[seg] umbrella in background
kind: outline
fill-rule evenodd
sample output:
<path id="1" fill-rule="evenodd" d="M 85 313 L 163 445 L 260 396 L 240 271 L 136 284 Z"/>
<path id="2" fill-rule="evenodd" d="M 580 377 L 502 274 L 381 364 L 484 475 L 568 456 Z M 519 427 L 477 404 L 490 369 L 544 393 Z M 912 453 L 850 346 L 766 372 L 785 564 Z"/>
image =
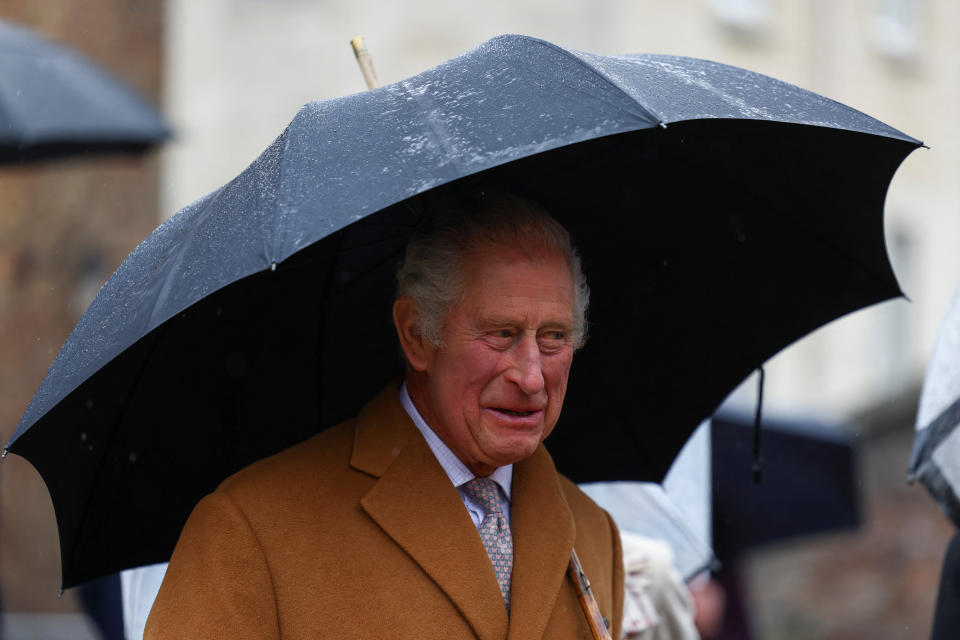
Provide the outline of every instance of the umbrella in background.
<path id="1" fill-rule="evenodd" d="M 16 162 L 77 154 L 141 151 L 168 138 L 171 132 L 157 112 L 118 79 L 75 52 L 46 40 L 27 28 L 0 20 L 0 162 Z"/>
<path id="2" fill-rule="evenodd" d="M 851 436 L 839 428 L 809 420 L 764 418 L 762 448 L 763 474 L 761 483 L 755 482 L 752 470 L 754 429 L 752 417 L 722 412 L 711 420 L 713 541 L 714 549 L 721 563 L 731 562 L 747 550 L 793 538 L 858 527 L 862 520 L 857 482 L 856 451 Z"/>
<path id="3" fill-rule="evenodd" d="M 745 416 L 725 411 L 699 426 L 677 457 L 661 485 L 653 483 L 619 482 L 581 484 L 581 488 L 612 514 L 620 529 L 667 541 L 673 547 L 677 569 L 687 579 L 714 564 L 714 553 L 721 564 L 732 562 L 748 550 L 792 538 L 852 528 L 862 522 L 857 482 L 856 451 L 852 438 L 839 428 L 809 420 L 764 419 L 762 457 L 765 466 L 761 483 L 753 480 L 753 421 Z"/>
<path id="4" fill-rule="evenodd" d="M 960 379 L 960 290 L 958 288 L 942 320 L 937 339 L 926 373 L 920 398 L 916 423 L 916 435 L 908 473 L 910 482 L 919 480 L 956 527 L 960 527 L 960 439 Z"/>
<path id="5" fill-rule="evenodd" d="M 711 544 L 711 528 L 710 429 L 708 420 L 698 428 L 684 446 L 661 483 L 623 481 L 583 483 L 579 487 L 611 514 L 620 530 L 667 542 L 673 551 L 674 567 L 686 581 L 713 565 L 715 560 Z"/>
<path id="6" fill-rule="evenodd" d="M 660 480 L 691 432 L 749 372 L 786 345 L 833 318 L 900 293 L 884 249 L 882 215 L 885 190 L 897 166 L 921 143 L 855 110 L 774 79 L 717 63 L 673 56 L 594 56 L 523 36 L 503 36 L 406 81 L 304 107 L 282 135 L 242 175 L 169 219 L 132 253 L 103 288 L 59 353 L 7 446 L 37 467 L 52 494 L 60 532 L 64 585 L 167 558 L 196 500 L 241 467 L 354 414 L 366 400 L 401 371 L 390 320 L 395 266 L 409 234 L 423 224 L 436 192 L 504 188 L 539 201 L 572 231 L 592 285 L 591 341 L 577 356 L 561 421 L 547 443 L 560 469 L 576 481 Z"/>
<path id="7" fill-rule="evenodd" d="M 955 527 L 960 527 L 960 431 L 957 427 L 960 423 L 960 289 L 958 287 L 941 322 L 936 343 L 927 369 L 919 402 L 914 446 L 909 466 L 908 478 L 911 483 L 919 480 Z M 960 616 L 957 605 L 960 600 L 960 533 L 955 532 L 944 557 L 931 638 L 935 640 L 957 637 L 960 632 Z"/>

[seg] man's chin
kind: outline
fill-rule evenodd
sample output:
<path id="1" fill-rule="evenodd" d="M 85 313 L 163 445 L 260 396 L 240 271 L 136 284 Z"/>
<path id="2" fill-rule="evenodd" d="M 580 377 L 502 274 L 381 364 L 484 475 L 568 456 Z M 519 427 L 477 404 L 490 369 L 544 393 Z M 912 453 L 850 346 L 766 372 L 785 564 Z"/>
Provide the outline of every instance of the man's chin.
<path id="1" fill-rule="evenodd" d="M 495 446 L 488 449 L 489 454 L 488 459 L 498 467 L 505 466 L 509 464 L 516 464 L 530 457 L 535 452 L 541 441 L 540 437 L 522 438 L 518 438 L 514 437 L 510 442 L 503 443 L 499 443 Z"/>

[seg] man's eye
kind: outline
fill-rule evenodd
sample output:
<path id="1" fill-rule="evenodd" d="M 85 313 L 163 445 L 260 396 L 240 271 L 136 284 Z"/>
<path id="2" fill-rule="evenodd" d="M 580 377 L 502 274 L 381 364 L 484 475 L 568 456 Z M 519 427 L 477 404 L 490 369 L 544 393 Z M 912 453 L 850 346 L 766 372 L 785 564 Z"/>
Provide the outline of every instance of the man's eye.
<path id="1" fill-rule="evenodd" d="M 512 331 L 508 329 L 489 331 L 487 334 L 487 339 L 489 343 L 497 348 L 505 349 L 511 345 L 514 339 L 514 335 Z"/>
<path id="2" fill-rule="evenodd" d="M 539 341 L 542 347 L 549 349 L 559 348 L 566 344 L 567 340 L 567 334 L 562 331 L 550 331 L 541 334 Z"/>

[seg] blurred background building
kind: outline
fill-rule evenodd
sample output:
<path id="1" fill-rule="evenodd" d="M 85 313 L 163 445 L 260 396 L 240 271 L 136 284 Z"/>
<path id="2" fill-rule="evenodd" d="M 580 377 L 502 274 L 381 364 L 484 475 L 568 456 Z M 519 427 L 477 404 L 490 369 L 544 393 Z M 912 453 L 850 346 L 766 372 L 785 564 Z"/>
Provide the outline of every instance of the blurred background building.
<path id="1" fill-rule="evenodd" d="M 960 80 L 956 64 L 960 35 L 960 4 L 949 0 L 674 0 L 668 3 L 632 0 L 495 0 L 478 4 L 460 0 L 391 2 L 368 0 L 85 0 L 0 0 L 0 18 L 24 24 L 79 50 L 117 74 L 161 107 L 176 134 L 163 150 L 135 158 L 71 159 L 42 165 L 0 166 L 0 433 L 5 443 L 61 344 L 98 287 L 126 255 L 162 219 L 237 175 L 278 135 L 303 103 L 365 90 L 349 47 L 350 37 L 363 34 L 383 83 L 404 79 L 503 32 L 522 33 L 600 54 L 647 52 L 702 57 L 749 68 L 823 94 L 861 110 L 931 145 L 912 154 L 893 180 L 886 203 L 887 242 L 896 273 L 909 299 L 888 302 L 841 319 L 787 349 L 767 366 L 765 409 L 776 414 L 814 416 L 846 425 L 859 442 L 865 525 L 855 531 L 785 544 L 753 553 L 745 566 L 746 591 L 758 638 L 899 638 L 928 636 L 941 557 L 951 527 L 922 489 L 904 485 L 917 395 L 942 312 L 960 278 L 960 254 L 952 243 L 960 234 Z M 79 607 L 71 591 L 58 600 L 59 557 L 53 509 L 37 473 L 13 455 L 0 465 L 0 590 L 8 638 L 60 619 L 67 638 L 95 630 L 77 631 Z M 755 397 L 751 380 L 731 397 L 731 403 L 750 408 Z"/>

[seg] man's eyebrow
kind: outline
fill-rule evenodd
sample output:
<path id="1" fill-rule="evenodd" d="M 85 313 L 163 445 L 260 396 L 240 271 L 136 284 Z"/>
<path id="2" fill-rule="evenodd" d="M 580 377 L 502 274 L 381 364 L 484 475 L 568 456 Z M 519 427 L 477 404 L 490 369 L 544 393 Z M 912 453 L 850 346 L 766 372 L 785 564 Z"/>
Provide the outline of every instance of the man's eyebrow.
<path id="1" fill-rule="evenodd" d="M 477 322 L 477 326 L 482 329 L 497 327 L 516 327 L 526 323 L 526 318 L 521 318 L 496 315 L 478 315 Z M 573 327 L 573 321 L 570 319 L 552 318 L 548 318 L 539 326 L 544 327 L 555 327 L 570 331 Z"/>
<path id="2" fill-rule="evenodd" d="M 523 319 L 512 318 L 505 316 L 478 314 L 476 318 L 476 325 L 481 328 L 488 328 L 504 326 L 508 326 L 512 327 L 523 323 Z"/>

